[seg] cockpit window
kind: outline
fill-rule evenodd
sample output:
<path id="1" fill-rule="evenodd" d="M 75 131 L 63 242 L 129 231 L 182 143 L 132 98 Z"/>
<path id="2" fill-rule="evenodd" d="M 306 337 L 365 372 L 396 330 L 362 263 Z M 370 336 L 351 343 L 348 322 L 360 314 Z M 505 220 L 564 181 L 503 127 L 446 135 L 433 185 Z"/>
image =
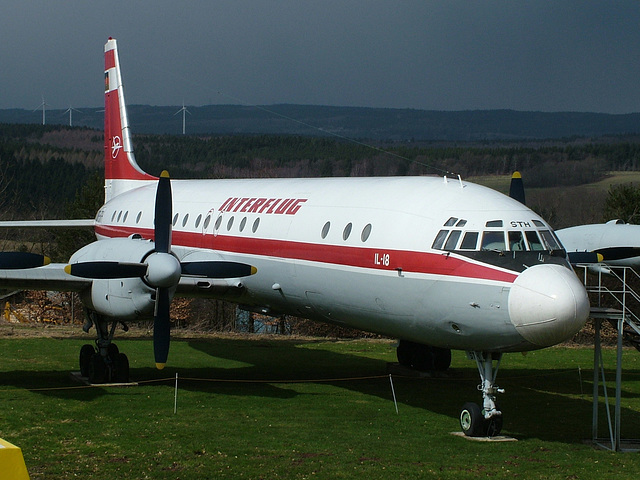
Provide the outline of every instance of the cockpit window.
<path id="1" fill-rule="evenodd" d="M 476 250 L 479 234 L 478 232 L 466 232 L 462 241 L 460 248 L 462 250 Z"/>
<path id="2" fill-rule="evenodd" d="M 492 221 L 487 221 L 486 223 L 486 227 L 503 227 L 503 221 L 501 220 L 494 220 Z"/>
<path id="3" fill-rule="evenodd" d="M 540 234 L 543 240 L 546 245 L 548 250 L 558 250 L 562 249 L 559 243 L 554 236 L 549 230 L 541 230 Z"/>
<path id="4" fill-rule="evenodd" d="M 455 226 L 458 227 L 462 227 L 466 225 L 467 221 L 467 220 L 462 219 L 458 221 Z"/>
<path id="5" fill-rule="evenodd" d="M 461 230 L 453 230 L 446 241 L 444 249 L 448 251 L 450 251 L 455 250 L 458 240 L 459 239 L 461 234 Z"/>
<path id="6" fill-rule="evenodd" d="M 536 232 L 537 231 L 526 231 L 525 234 L 531 250 L 534 251 L 539 251 L 544 250 L 544 248 Z"/>
<path id="7" fill-rule="evenodd" d="M 435 249 L 441 250 L 444 244 L 444 242 L 446 238 L 449 231 L 447 230 L 440 230 L 437 235 L 433 243 L 432 248 Z"/>
<path id="8" fill-rule="evenodd" d="M 521 231 L 508 231 L 509 245 L 509 249 L 512 251 L 522 251 L 526 250 L 525 242 L 523 234 Z"/>
<path id="9" fill-rule="evenodd" d="M 458 218 L 452 217 L 451 217 L 446 221 L 448 222 L 445 222 L 444 226 L 454 226 L 458 220 Z"/>
<path id="10" fill-rule="evenodd" d="M 502 251 L 506 250 L 505 245 L 505 236 L 503 231 L 484 231 L 482 239 L 482 250 Z"/>
<path id="11" fill-rule="evenodd" d="M 544 223 L 538 220 L 535 220 L 534 218 L 533 222 L 535 226 L 540 227 L 545 227 Z"/>

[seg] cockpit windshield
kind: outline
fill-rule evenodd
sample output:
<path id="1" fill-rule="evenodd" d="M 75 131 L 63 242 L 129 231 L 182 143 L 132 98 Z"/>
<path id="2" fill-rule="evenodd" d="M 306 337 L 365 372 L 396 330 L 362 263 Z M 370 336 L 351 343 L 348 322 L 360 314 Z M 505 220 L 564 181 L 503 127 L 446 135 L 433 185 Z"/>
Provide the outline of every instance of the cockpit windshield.
<path id="1" fill-rule="evenodd" d="M 439 231 L 432 245 L 433 249 L 448 251 L 460 250 L 469 251 L 552 251 L 564 249 L 555 235 L 542 221 L 534 220 L 528 222 L 504 222 L 500 220 L 490 220 L 485 223 L 485 227 L 482 231 L 470 229 L 466 232 L 462 227 L 467 226 L 467 220 L 451 217 L 443 224 L 443 228 Z M 505 230 L 504 223 L 510 223 Z"/>

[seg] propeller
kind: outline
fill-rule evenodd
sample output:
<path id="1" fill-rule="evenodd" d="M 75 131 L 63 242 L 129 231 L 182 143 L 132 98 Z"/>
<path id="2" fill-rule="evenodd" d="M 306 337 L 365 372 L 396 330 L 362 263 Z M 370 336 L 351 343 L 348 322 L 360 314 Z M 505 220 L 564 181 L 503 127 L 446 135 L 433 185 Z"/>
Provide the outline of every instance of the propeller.
<path id="1" fill-rule="evenodd" d="M 50 263 L 50 259 L 43 255 L 25 252 L 0 252 L 0 269 L 26 269 L 35 268 L 47 265 Z"/>
<path id="2" fill-rule="evenodd" d="M 599 263 L 603 261 L 603 257 L 601 254 L 594 252 L 585 252 L 567 252 L 567 254 L 569 261 L 572 265 L 581 264 L 586 264 Z M 521 174 L 517 171 L 515 171 L 512 176 L 510 185 L 509 194 L 510 197 L 518 201 L 524 205 L 526 205 L 524 187 Z"/>
<path id="3" fill-rule="evenodd" d="M 154 317 L 154 352 L 156 367 L 160 369 L 164 368 L 168 357 L 170 341 L 170 305 L 173 293 L 183 275 L 211 278 L 237 278 L 255 274 L 258 270 L 250 265 L 238 262 L 216 261 L 198 261 L 181 263 L 171 252 L 172 227 L 172 193 L 169 175 L 165 169 L 159 178 L 156 192 L 154 226 L 154 250 L 140 263 L 131 263 L 112 261 L 94 261 L 74 263 L 65 267 L 67 274 L 86 278 L 101 279 L 142 278 L 148 285 L 156 289 Z"/>

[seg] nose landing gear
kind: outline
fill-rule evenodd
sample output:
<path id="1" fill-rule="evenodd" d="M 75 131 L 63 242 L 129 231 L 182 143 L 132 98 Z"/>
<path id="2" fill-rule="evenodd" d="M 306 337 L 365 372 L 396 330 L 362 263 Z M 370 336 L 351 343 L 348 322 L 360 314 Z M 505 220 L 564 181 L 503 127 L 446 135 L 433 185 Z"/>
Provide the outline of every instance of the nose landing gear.
<path id="1" fill-rule="evenodd" d="M 475 403 L 469 402 L 465 403 L 460 414 L 460 424 L 464 434 L 471 437 L 490 437 L 499 435 L 501 431 L 503 423 L 503 416 L 495 402 L 497 393 L 504 393 L 504 390 L 495 385 L 495 381 L 502 356 L 500 353 L 482 352 L 468 352 L 468 356 L 475 360 L 477 365 L 481 380 L 478 390 L 482 392 L 483 396 L 483 403 L 482 408 Z M 494 368 L 494 360 L 496 363 Z"/>

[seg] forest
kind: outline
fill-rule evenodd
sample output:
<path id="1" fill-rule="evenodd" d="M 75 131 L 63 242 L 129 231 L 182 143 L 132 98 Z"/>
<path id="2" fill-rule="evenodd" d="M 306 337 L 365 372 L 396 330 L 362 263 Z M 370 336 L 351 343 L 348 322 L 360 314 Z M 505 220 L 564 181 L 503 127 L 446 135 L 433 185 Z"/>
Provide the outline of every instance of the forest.
<path id="1" fill-rule="evenodd" d="M 493 175 L 509 175 L 516 170 L 521 171 L 528 188 L 547 188 L 582 185 L 602 179 L 611 171 L 636 171 L 640 166 L 640 142 L 637 136 L 605 137 L 593 140 L 579 138 L 562 142 L 556 141 L 479 143 L 475 142 L 385 143 L 368 143 L 323 137 L 265 135 L 213 136 L 135 135 L 133 139 L 137 161 L 144 170 L 157 175 L 163 169 L 169 170 L 173 178 L 219 178 L 426 175 L 430 174 L 469 177 Z M 68 205 L 92 176 L 101 175 L 103 150 L 102 132 L 92 129 L 55 126 L 0 124 L 0 166 L 3 218 L 22 216 L 33 218 L 62 218 Z"/>

